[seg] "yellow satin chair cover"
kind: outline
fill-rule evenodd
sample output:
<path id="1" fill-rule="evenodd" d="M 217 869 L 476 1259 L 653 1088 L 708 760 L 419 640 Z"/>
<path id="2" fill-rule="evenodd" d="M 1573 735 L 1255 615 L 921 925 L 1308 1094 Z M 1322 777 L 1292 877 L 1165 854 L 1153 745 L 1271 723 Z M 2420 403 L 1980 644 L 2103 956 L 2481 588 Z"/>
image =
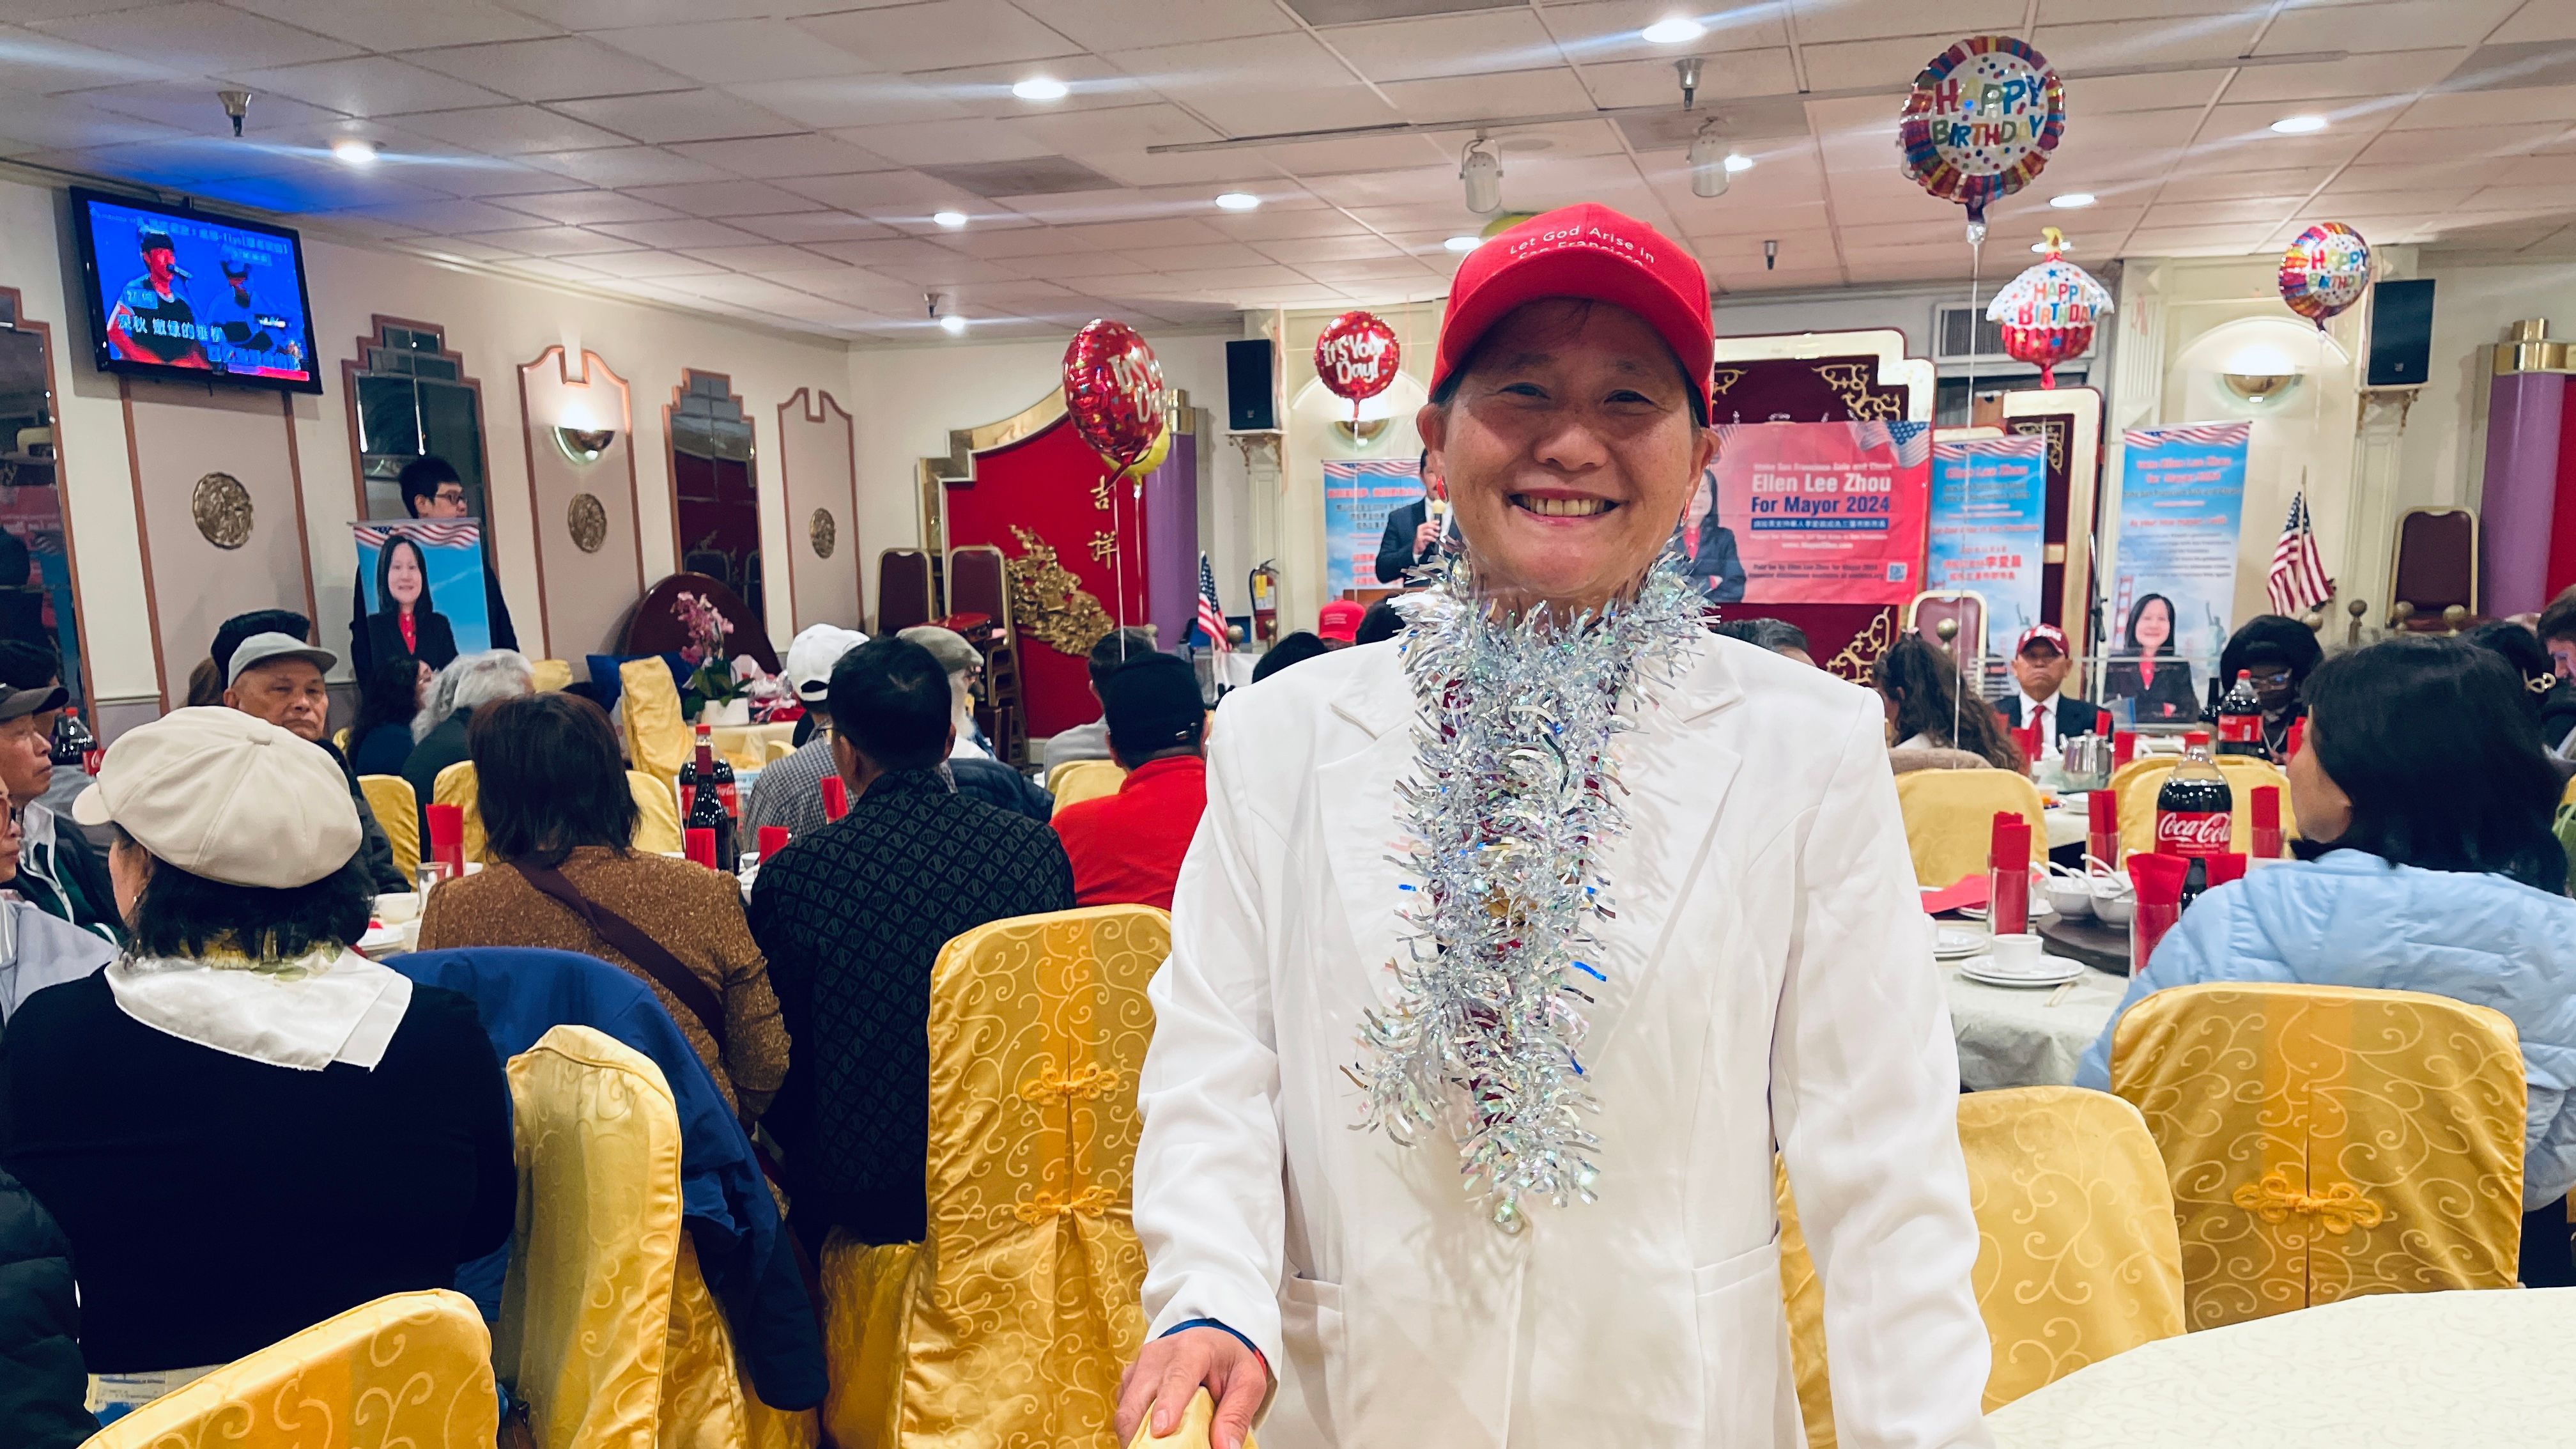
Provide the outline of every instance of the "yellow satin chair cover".
<path id="1" fill-rule="evenodd" d="M 793 754 L 797 747 L 792 740 L 780 740 L 775 739 L 764 742 L 761 762 L 763 766 L 780 762 Z"/>
<path id="2" fill-rule="evenodd" d="M 360 1305 L 213 1372 L 124 1416 L 85 1442 L 83 1449 L 475 1449 L 491 1449 L 498 1429 L 489 1335 L 470 1299 L 443 1289 L 391 1295 Z"/>
<path id="3" fill-rule="evenodd" d="M 433 803 L 457 805 L 461 811 L 461 842 L 463 859 L 468 863 L 482 863 L 485 859 L 486 836 L 479 808 L 479 784 L 475 765 L 469 759 L 441 768 L 433 783 Z"/>
<path id="4" fill-rule="evenodd" d="M 398 775 L 359 775 L 361 793 L 390 843 L 393 860 L 406 879 L 416 882 L 421 849 L 420 828 L 421 818 L 416 794 L 409 782 Z"/>
<path id="5" fill-rule="evenodd" d="M 666 854 L 679 853 L 683 848 L 682 824 L 673 789 L 645 772 L 628 770 L 627 778 L 640 815 L 632 845 L 635 850 Z"/>
<path id="6" fill-rule="evenodd" d="M 2137 1106 L 2164 1154 L 2179 1222 L 2188 1325 L 2196 1330 L 2370 1293 L 2512 1286 L 2518 1265 L 2526 1088 L 2516 1035 L 2509 1019 L 2492 1009 L 2421 993 L 2270 983 L 2208 983 L 2159 990 L 2123 1013 L 2114 1036 L 2109 1072 L 2112 1091 Z"/>
<path id="7" fill-rule="evenodd" d="M 2214 761 L 2231 788 L 2233 850 L 2240 854 L 2250 852 L 2252 791 L 2260 785 L 2280 789 L 2282 828 L 2287 839 L 2298 838 L 2291 812 L 2286 774 L 2271 762 L 2244 756 L 2218 756 Z M 2176 760 L 2166 757 L 2155 762 L 2153 768 L 2138 771 L 2118 786 L 2118 816 L 2123 854 L 2154 850 L 2156 796 Z"/>
<path id="8" fill-rule="evenodd" d="M 1195 1393 L 1181 1421 L 1169 1435 L 1157 1438 L 1152 1436 L 1150 1415 L 1138 1428 L 1128 1449 L 1210 1449 L 1215 1400 L 1203 1387 Z M 1244 1449 L 1258 1449 L 1256 1436 L 1248 1432 L 1243 1440 Z"/>
<path id="9" fill-rule="evenodd" d="M 1145 985 L 1169 952 L 1169 916 L 1148 906 L 1105 906 L 998 921 L 947 942 L 934 967 L 929 1016 L 928 1238 L 924 1243 L 868 1246 L 833 1238 L 824 1248 L 825 1342 L 833 1380 L 822 1422 L 839 1449 L 893 1449 L 902 1444 L 1091 1446 L 1117 1449 L 1113 1424 L 1119 1375 L 1142 1343 L 1142 1254 L 1130 1218 L 1137 1081 L 1153 1022 Z"/>
<path id="10" fill-rule="evenodd" d="M 1118 793 L 1127 772 L 1113 761 L 1105 760 L 1067 762 L 1049 773 L 1049 788 L 1054 800 L 1054 810 L 1059 812 L 1068 805 Z"/>
<path id="11" fill-rule="evenodd" d="M 619 667 L 621 691 L 620 708 L 630 767 L 662 781 L 666 787 L 675 787 L 682 764 L 693 751 L 693 732 L 682 714 L 680 697 L 667 664 L 657 656 L 623 662 Z"/>
<path id="12" fill-rule="evenodd" d="M 535 693 L 560 692 L 572 684 L 572 667 L 568 661 L 557 659 L 538 659 L 531 662 L 532 688 Z"/>
<path id="13" fill-rule="evenodd" d="M 2116 1096 L 2068 1087 L 2045 1086 L 1968 1094 L 1959 1099 L 1958 1126 L 1980 1244 L 1972 1280 L 1993 1355 L 1982 1406 L 1987 1413 L 2094 1362 L 2183 1331 L 2181 1254 L 2163 1160 L 2138 1111 Z M 1777 1179 L 1782 1223 L 1782 1277 L 1801 1407 L 1812 1449 L 1834 1443 L 1822 1323 L 1823 1291 L 1797 1225 L 1784 1173 Z"/>
<path id="14" fill-rule="evenodd" d="M 2022 814 L 2031 825 L 2031 848 L 2035 864 L 2046 861 L 2047 840 L 2043 801 L 2037 787 L 2018 773 L 2000 769 L 1915 770 L 1896 777 L 1897 793 L 1919 886 L 1944 888 L 1972 875 L 1983 877 L 1987 870 L 1994 815 L 2008 811 Z"/>

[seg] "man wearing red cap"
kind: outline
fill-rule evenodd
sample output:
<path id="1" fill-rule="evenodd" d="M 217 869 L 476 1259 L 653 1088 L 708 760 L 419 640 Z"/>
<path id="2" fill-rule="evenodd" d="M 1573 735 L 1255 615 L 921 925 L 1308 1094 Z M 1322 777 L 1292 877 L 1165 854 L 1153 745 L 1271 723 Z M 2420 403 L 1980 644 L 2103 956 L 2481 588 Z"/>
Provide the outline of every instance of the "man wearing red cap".
<path id="1" fill-rule="evenodd" d="M 2097 732 L 2099 712 L 2094 704 L 2067 696 L 2062 687 L 2074 663 L 2067 636 L 2058 626 L 2042 622 L 2025 629 L 2017 641 L 2011 667 L 2017 686 L 2015 693 L 1995 705 L 2008 727 L 2020 729 L 2033 718 L 2040 720 L 2040 757 L 2051 761 L 2061 759 L 2064 739 Z"/>
<path id="2" fill-rule="evenodd" d="M 1606 207 L 1546 213 L 1483 244 L 1456 275 L 1419 431 L 1453 498 L 1464 558 L 1407 602 L 1404 649 L 1350 648 L 1251 687 L 1214 737 L 1206 810 L 1175 890 L 1172 955 L 1151 987 L 1157 1026 L 1141 1081 L 1133 1218 L 1146 1251 L 1149 1340 L 1122 1389 L 1118 1432 L 1171 1429 L 1201 1386 L 1216 1397 L 1216 1449 L 1235 1449 L 1259 1412 L 1267 1447 L 1796 1446 L 1801 1432 L 1781 1306 L 1772 1164 L 1777 1143 L 1823 1283 L 1839 1433 L 1852 1446 L 1980 1446 L 1988 1343 L 1968 1281 L 1978 1246 L 1955 1129 L 1956 1059 L 1872 696 L 1821 672 L 1707 634 L 1699 594 L 1661 554 L 1717 438 L 1707 425 L 1713 341 L 1705 279 L 1682 247 Z"/>

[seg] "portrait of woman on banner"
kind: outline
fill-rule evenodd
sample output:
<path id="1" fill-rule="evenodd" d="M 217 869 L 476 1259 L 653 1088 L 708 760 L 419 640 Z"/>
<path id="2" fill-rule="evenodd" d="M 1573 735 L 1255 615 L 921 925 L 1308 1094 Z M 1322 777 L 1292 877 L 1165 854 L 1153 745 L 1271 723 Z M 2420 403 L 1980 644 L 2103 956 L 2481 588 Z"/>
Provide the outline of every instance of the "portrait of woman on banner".
<path id="1" fill-rule="evenodd" d="M 2133 721 L 2142 724 L 2197 721 L 2200 708 L 2189 663 L 2175 654 L 2176 617 L 2173 602 L 2161 593 L 2147 593 L 2132 606 L 2118 650 L 2114 653 L 2106 674 L 2105 698 L 2131 704 Z"/>
<path id="2" fill-rule="evenodd" d="M 387 538 L 375 562 L 375 597 L 367 624 L 374 658 L 408 654 L 437 670 L 456 658 L 458 649 L 450 621 L 434 607 L 426 555 L 418 541 L 397 533 Z"/>

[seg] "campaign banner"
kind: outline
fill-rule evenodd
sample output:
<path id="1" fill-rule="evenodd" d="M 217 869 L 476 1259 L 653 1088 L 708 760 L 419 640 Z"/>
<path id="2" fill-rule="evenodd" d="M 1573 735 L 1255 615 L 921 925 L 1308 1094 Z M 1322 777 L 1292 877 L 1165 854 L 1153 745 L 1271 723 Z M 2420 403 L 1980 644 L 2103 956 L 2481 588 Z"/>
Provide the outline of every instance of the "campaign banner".
<path id="1" fill-rule="evenodd" d="M 2250 425 L 2249 421 L 2126 430 L 2107 626 L 2111 633 L 2104 697 L 2139 722 L 2196 720 L 2202 702 L 2200 679 L 2215 665 L 2230 629 Z"/>
<path id="2" fill-rule="evenodd" d="M 1720 424 L 1720 450 L 1685 509 L 1676 541 L 1688 575 L 1716 602 L 1902 604 L 1920 590 L 1925 547 L 1931 450 L 1928 423 L 1845 422 Z"/>
<path id="3" fill-rule="evenodd" d="M 1328 557 L 1327 595 L 1332 597 L 1351 589 L 1381 589 L 1395 586 L 1378 578 L 1376 562 L 1390 513 L 1425 499 L 1425 491 L 1416 461 L 1409 459 L 1347 459 L 1324 461 L 1324 502 Z"/>
<path id="4" fill-rule="evenodd" d="M 479 519 L 353 522 L 352 526 L 359 562 L 356 608 L 369 639 L 369 657 L 376 660 L 408 654 L 438 670 L 461 654 L 481 652 L 491 647 Z"/>
<path id="5" fill-rule="evenodd" d="M 2046 502 L 2045 438 L 2036 434 L 1937 442 L 1932 450 L 1928 554 L 1924 590 L 1973 591 L 1984 600 L 1985 653 L 1988 658 L 2006 658 L 2021 631 L 2040 621 L 2044 594 L 2042 583 Z"/>

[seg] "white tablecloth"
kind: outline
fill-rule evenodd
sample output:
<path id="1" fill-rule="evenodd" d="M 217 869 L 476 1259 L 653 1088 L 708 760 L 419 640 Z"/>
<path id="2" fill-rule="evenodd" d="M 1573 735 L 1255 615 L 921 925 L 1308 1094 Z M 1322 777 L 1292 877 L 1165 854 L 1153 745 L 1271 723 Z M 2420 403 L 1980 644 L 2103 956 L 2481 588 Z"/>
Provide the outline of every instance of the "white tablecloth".
<path id="1" fill-rule="evenodd" d="M 2166 1339 L 2089 1366 L 1988 1415 L 1998 1449 L 2496 1449 L 2576 1443 L 2576 1289 L 2433 1292 L 2360 1298 Z"/>
<path id="2" fill-rule="evenodd" d="M 2087 968 L 2060 1000 L 2057 988 L 2009 988 L 1989 986 L 1963 977 L 1952 962 L 1938 966 L 1945 976 L 1963 1086 L 1975 1091 L 2021 1086 L 2071 1084 L 2080 1058 L 2109 1020 L 2127 986 L 2123 978 Z"/>
<path id="3" fill-rule="evenodd" d="M 2085 841 L 2089 832 L 2089 815 L 2085 806 L 2078 804 L 2073 806 L 2060 805 L 2042 812 L 2048 846 L 2051 851 L 2071 845 L 2080 845 Z"/>

